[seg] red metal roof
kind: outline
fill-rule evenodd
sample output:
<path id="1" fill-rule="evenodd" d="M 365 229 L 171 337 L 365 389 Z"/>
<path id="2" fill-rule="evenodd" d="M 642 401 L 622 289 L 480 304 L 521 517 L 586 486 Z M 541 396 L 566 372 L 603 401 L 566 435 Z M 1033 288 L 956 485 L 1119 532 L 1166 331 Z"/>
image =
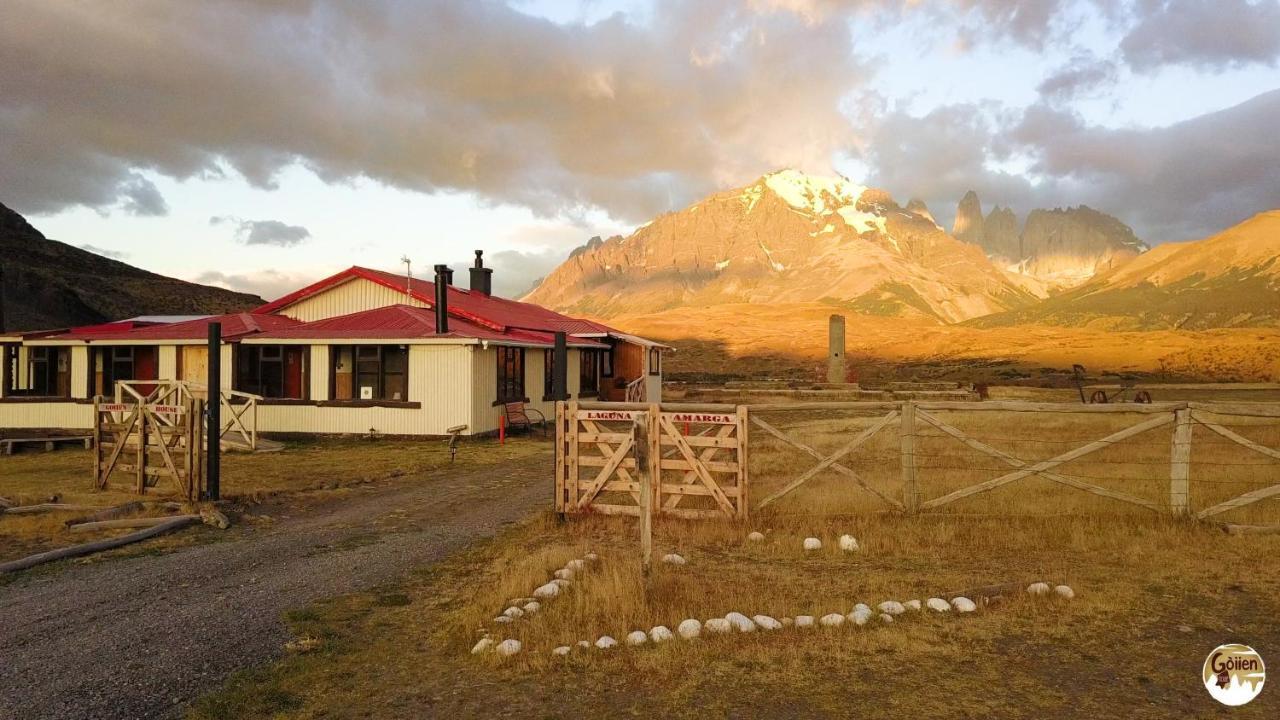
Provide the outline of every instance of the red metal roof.
<path id="1" fill-rule="evenodd" d="M 255 339 L 264 340 L 314 340 L 337 339 L 410 340 L 435 338 L 446 339 L 472 339 L 493 342 L 552 347 L 554 343 L 554 334 L 513 328 L 502 331 L 483 326 L 461 318 L 450 318 L 449 333 L 436 334 L 434 310 L 404 305 L 392 305 L 346 315 L 333 317 L 258 334 Z M 575 347 L 607 347 L 595 341 L 575 337 L 569 344 Z"/>
<path id="2" fill-rule="evenodd" d="M 149 341 L 202 340 L 208 337 L 208 324 L 219 321 L 222 325 L 222 336 L 224 340 L 233 340 L 265 331 L 282 329 L 300 324 L 297 320 L 283 316 L 253 314 L 245 312 L 167 324 L 140 323 L 130 321 L 74 328 L 64 333 L 55 334 L 41 339 L 52 340 L 117 341 Z"/>
<path id="3" fill-rule="evenodd" d="M 571 334 L 602 334 L 616 331 L 602 324 L 587 320 L 570 317 L 536 305 L 473 292 L 452 284 L 449 288 L 449 314 L 477 325 L 489 327 L 499 331 L 511 328 L 548 332 L 562 331 Z M 355 278 L 362 278 L 404 293 L 434 308 L 435 287 L 433 281 L 412 279 L 406 289 L 406 277 L 387 272 L 354 266 L 255 309 L 253 313 L 266 314 L 277 312 L 301 300 Z"/>

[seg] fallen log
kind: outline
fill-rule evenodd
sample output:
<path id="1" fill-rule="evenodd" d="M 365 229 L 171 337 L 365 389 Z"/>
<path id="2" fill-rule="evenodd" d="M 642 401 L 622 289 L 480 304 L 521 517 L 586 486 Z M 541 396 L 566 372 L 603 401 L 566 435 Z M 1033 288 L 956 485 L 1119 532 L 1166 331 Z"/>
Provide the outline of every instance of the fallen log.
<path id="1" fill-rule="evenodd" d="M 22 570 L 53 561 L 81 556 L 112 549 L 135 543 L 185 527 L 199 521 L 198 515 L 195 519 L 187 516 L 170 519 L 166 522 L 128 535 L 82 544 L 41 553 L 5 563 L 0 564 L 0 574 Z"/>
<path id="2" fill-rule="evenodd" d="M 100 506 L 81 505 L 56 503 L 40 503 L 42 504 L 12 507 L 3 510 L 3 514 L 30 514 L 46 512 L 63 511 L 93 512 L 107 509 Z"/>
<path id="3" fill-rule="evenodd" d="M 191 515 L 114 519 L 81 523 L 69 526 L 70 532 L 83 532 L 114 529 L 150 527 L 162 524 L 175 519 L 201 520 L 203 516 L 197 514 Z"/>
<path id="4" fill-rule="evenodd" d="M 10 500 L 4 497 L 0 497 L 0 511 L 11 507 L 15 504 Z"/>
<path id="5" fill-rule="evenodd" d="M 1280 534 L 1280 525 L 1264 526 L 1252 525 L 1224 524 L 1223 528 L 1228 534 L 1235 535 L 1270 534 Z"/>
<path id="6" fill-rule="evenodd" d="M 132 501 L 114 507 L 110 507 L 90 514 L 67 520 L 65 524 L 68 528 L 77 525 L 118 518 L 131 513 L 138 512 L 144 510 L 144 504 L 140 501 Z"/>

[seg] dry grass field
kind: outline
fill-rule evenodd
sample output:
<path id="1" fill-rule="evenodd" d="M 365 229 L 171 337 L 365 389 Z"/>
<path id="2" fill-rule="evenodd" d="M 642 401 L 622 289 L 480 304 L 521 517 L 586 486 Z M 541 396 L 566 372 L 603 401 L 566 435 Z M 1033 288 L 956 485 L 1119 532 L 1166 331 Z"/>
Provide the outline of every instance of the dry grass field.
<path id="1" fill-rule="evenodd" d="M 282 452 L 256 454 L 224 453 L 222 464 L 222 496 L 232 509 L 249 509 L 265 504 L 283 509 L 335 498 L 373 482 L 411 477 L 450 465 L 447 444 L 441 441 L 331 439 L 288 443 Z M 142 497 L 128 492 L 95 490 L 92 486 L 92 452 L 64 449 L 48 453 L 26 452 L 0 458 L 0 496 L 22 505 L 41 503 L 56 495 L 61 503 L 105 507 L 137 500 L 164 501 L 170 498 L 164 486 Z M 60 547 L 131 532 L 123 530 L 70 534 L 64 522 L 87 513 L 73 511 L 24 515 L 0 514 L 0 562 Z M 475 467 L 546 452 L 546 444 L 520 438 L 501 446 L 491 440 L 470 440 L 463 443 L 455 462 L 462 467 Z M 200 528 L 147 542 L 146 547 L 152 549 L 206 540 L 215 533 Z M 150 516 L 166 514 L 163 509 L 151 508 L 133 515 Z"/>
<path id="2" fill-rule="evenodd" d="M 911 518 L 890 512 L 838 475 L 823 474 L 744 522 L 657 520 L 654 556 L 676 551 L 689 560 L 683 567 L 657 563 L 647 579 L 641 570 L 635 519 L 586 515 L 561 521 L 549 513 L 444 563 L 421 569 L 400 585 L 333 600 L 290 615 L 301 642 L 280 663 L 246 671 L 193 707 L 192 717 L 788 717 L 1209 717 L 1221 710 L 1199 684 L 1199 668 L 1209 650 L 1230 640 L 1251 644 L 1266 656 L 1280 645 L 1280 535 L 1227 535 L 1218 528 L 1031 478 Z M 784 617 L 850 612 L 854 604 L 951 595 L 967 588 L 1040 580 L 1069 584 L 1079 593 L 1072 601 L 1014 595 L 968 616 L 907 614 L 891 625 L 759 632 L 604 651 L 575 647 L 567 657 L 554 657 L 551 648 L 609 635 L 620 641 L 631 631 L 739 612 Z M 1041 460 L 1141 421 L 1130 415 L 1000 414 L 947 412 L 945 421 L 1025 460 Z M 1162 427 L 1055 470 L 1168 505 L 1170 427 Z M 1192 509 L 1276 482 L 1280 463 L 1228 446 L 1196 427 L 1193 437 Z M 1004 473 L 1006 466 L 922 425 L 919 443 L 921 488 L 926 499 Z M 800 411 L 759 410 L 769 421 L 826 454 L 873 421 L 869 413 L 834 414 L 816 409 Z M 503 626 L 492 619 L 570 560 L 597 552 L 602 560 L 538 612 Z M 751 471 L 756 500 L 817 462 L 753 433 Z M 891 497 L 901 492 L 897 432 L 889 428 L 849 458 L 848 466 Z M 484 631 L 524 643 L 515 658 L 470 655 L 470 648 Z M 1232 522 L 1280 523 L 1280 503 L 1272 498 L 1224 516 Z M 1278 421 L 1270 420 L 1236 429 L 1270 448 L 1280 445 Z M 1273 718 L 1277 705 L 1267 694 L 1234 715 Z M 845 532 L 859 538 L 859 552 L 842 553 L 835 540 Z M 823 539 L 824 549 L 805 553 L 800 544 L 809 535 Z M 766 533 L 763 543 L 745 539 L 752 529 Z"/>

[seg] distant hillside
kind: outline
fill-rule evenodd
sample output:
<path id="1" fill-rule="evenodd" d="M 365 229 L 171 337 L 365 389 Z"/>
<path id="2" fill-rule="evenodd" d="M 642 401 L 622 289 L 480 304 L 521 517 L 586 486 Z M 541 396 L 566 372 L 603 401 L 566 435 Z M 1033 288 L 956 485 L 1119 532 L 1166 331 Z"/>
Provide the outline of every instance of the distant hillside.
<path id="1" fill-rule="evenodd" d="M 681 211 L 662 215 L 626 238 L 595 239 L 575 252 L 526 297 L 529 301 L 572 313 L 606 317 L 712 305 L 818 302 L 837 310 L 879 316 L 921 318 L 937 323 L 955 322 L 1033 303 L 1044 293 L 1035 283 L 995 267 L 978 247 L 958 241 L 937 226 L 921 202 L 904 209 L 887 193 L 838 178 L 810 176 L 791 169 L 766 175 L 750 186 L 717 193 Z"/>
<path id="2" fill-rule="evenodd" d="M 149 272 L 45 237 L 19 214 L 0 204 L 0 264 L 4 278 L 4 327 L 10 331 L 58 328 L 103 322 L 150 314 L 215 314 L 246 310 L 262 304 L 263 300 L 255 296 L 178 280 Z"/>
<path id="3" fill-rule="evenodd" d="M 1162 244 L 1072 290 L 1051 297 L 1038 304 L 972 320 L 970 324 L 980 327 L 999 327 L 1031 323 L 1116 330 L 1157 329 L 1183 329 L 1194 330 L 1231 327 L 1280 327 L 1280 211 L 1269 211 L 1256 216 L 1217 235 L 1199 241 Z"/>

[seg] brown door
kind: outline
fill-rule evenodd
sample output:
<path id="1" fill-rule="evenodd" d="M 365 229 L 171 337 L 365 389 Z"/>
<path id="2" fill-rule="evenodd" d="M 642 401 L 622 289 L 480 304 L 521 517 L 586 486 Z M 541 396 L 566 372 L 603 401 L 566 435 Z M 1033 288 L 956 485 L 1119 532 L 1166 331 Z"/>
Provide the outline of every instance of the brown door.
<path id="1" fill-rule="evenodd" d="M 179 380 L 203 384 L 207 384 L 208 364 L 208 348 L 204 346 L 181 346 L 180 373 Z"/>

